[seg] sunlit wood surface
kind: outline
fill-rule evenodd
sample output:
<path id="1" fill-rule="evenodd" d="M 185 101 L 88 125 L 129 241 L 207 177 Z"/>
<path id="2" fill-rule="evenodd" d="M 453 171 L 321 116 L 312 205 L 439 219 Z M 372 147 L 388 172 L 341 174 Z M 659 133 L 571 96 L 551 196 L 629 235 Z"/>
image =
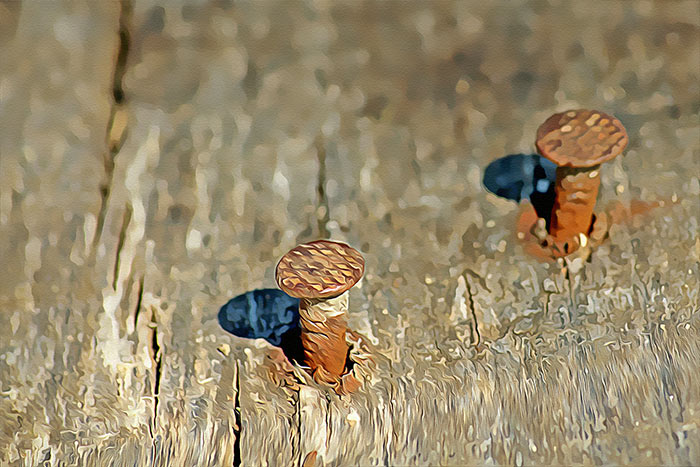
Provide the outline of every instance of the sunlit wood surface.
<path id="1" fill-rule="evenodd" d="M 700 463 L 700 211 L 700 76 L 700 5 L 696 2 L 359 2 L 303 1 L 253 2 L 87 1 L 0 3 L 0 465 L 296 465 L 316 450 L 316 465 L 614 464 L 685 465 Z M 626 155 L 603 167 L 599 207 L 663 205 L 623 219 L 589 261 L 568 271 L 530 256 L 516 234 L 517 219 L 529 208 L 487 193 L 480 181 L 487 163 L 506 154 L 533 151 L 536 127 L 553 112 L 579 107 L 598 108 L 619 117 L 631 135 Z M 262 339 L 239 339 L 220 328 L 216 313 L 230 298 L 256 288 L 273 287 L 275 262 L 297 243 L 324 237 L 348 242 L 364 254 L 367 274 L 350 295 L 350 327 L 371 341 L 377 365 L 372 382 L 344 398 L 290 373 L 282 352 Z"/>

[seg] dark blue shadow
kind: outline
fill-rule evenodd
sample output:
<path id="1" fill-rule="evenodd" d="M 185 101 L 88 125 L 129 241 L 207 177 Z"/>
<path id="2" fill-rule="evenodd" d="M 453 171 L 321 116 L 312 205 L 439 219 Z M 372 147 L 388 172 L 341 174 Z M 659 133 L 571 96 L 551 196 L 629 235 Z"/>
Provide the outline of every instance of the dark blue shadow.
<path id="1" fill-rule="evenodd" d="M 519 202 L 523 199 L 528 199 L 533 205 L 539 217 L 546 219 L 548 225 L 554 200 L 554 187 L 556 176 L 556 165 L 550 161 L 536 154 L 511 154 L 495 160 L 486 167 L 483 179 L 484 186 L 491 192 L 501 197 Z"/>
<path id="2" fill-rule="evenodd" d="M 263 338 L 273 345 L 281 347 L 289 359 L 301 360 L 302 350 L 301 352 L 299 317 L 298 309 L 299 299 L 291 297 L 279 289 L 260 289 L 247 292 L 237 296 L 222 306 L 218 314 L 218 319 L 222 328 L 228 332 L 239 337 L 255 339 L 256 338 Z"/>

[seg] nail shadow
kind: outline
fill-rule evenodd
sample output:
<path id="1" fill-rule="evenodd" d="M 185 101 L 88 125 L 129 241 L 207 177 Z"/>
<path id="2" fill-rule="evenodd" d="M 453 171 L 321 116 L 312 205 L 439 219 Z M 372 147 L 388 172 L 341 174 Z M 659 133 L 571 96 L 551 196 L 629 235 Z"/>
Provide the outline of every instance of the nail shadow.
<path id="1" fill-rule="evenodd" d="M 548 228 L 554 200 L 554 188 L 556 177 L 556 164 L 536 154 L 511 154 L 492 161 L 486 168 L 484 172 L 483 183 L 487 190 L 498 196 L 518 202 L 524 199 L 528 199 L 536 210 L 538 217 L 545 218 Z"/>
<path id="2" fill-rule="evenodd" d="M 218 315 L 219 323 L 224 330 L 236 336 L 250 339 L 263 338 L 271 344 L 281 348 L 289 360 L 302 361 L 303 357 L 300 335 L 299 315 L 298 311 L 299 299 L 291 297 L 279 289 L 259 289 L 244 293 L 233 298 L 220 308 Z"/>

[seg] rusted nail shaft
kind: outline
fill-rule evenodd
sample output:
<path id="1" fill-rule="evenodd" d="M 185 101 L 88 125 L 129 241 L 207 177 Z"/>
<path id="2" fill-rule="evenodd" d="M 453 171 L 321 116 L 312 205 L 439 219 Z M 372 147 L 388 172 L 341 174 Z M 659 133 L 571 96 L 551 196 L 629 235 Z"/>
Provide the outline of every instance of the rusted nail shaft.
<path id="1" fill-rule="evenodd" d="M 276 277 L 279 287 L 289 295 L 300 299 L 299 307 L 301 331 L 301 338 L 305 361 L 310 367 L 315 380 L 333 385 L 337 391 L 343 391 L 342 382 L 346 375 L 346 364 L 350 348 L 346 340 L 347 326 L 348 290 L 358 282 L 364 273 L 364 259 L 358 251 L 343 243 L 326 240 L 318 241 L 298 245 L 282 257 L 276 268 Z"/>
<path id="2" fill-rule="evenodd" d="M 555 199 L 549 223 L 549 238 L 547 242 L 557 256 L 570 254 L 581 246 L 592 229 L 593 212 L 600 184 L 600 165 L 615 158 L 626 147 L 628 140 L 627 134 L 621 122 L 608 114 L 594 110 L 578 109 L 552 115 L 537 130 L 536 145 L 541 155 L 558 165 L 555 189 Z"/>
<path id="3" fill-rule="evenodd" d="M 592 224 L 593 214 L 600 183 L 600 164 L 592 167 L 584 168 L 558 167 L 556 173 L 555 198 L 550 221 L 549 232 L 556 244 L 563 244 L 577 237 L 579 233 L 588 234 Z"/>
<path id="4" fill-rule="evenodd" d="M 346 341 L 347 321 L 348 293 L 346 292 L 339 296 L 329 299 L 300 299 L 299 311 L 300 315 L 301 337 L 304 354 L 305 362 L 319 378 L 326 381 L 335 380 L 343 374 L 349 349 Z"/>

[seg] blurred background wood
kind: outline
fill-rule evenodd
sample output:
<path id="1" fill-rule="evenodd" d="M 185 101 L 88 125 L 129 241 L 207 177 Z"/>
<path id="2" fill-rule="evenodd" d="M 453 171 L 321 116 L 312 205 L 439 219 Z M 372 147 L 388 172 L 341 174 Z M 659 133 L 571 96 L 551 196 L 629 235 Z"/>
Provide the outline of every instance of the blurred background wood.
<path id="1" fill-rule="evenodd" d="M 623 463 L 688 465 L 700 462 L 700 361 L 699 114 L 700 7 L 697 2 L 519 2 L 497 5 L 480 2 L 180 2 L 125 0 L 118 2 L 9 2 L 0 4 L 0 340 L 0 463 L 15 465 L 292 465 L 316 456 L 316 465 L 515 464 Z M 578 272 L 568 275 L 527 255 L 514 230 L 519 216 L 526 208 L 486 192 L 480 181 L 487 163 L 508 153 L 533 152 L 536 127 L 553 112 L 579 107 L 600 108 L 620 118 L 631 136 L 627 154 L 603 169 L 599 205 L 662 202 L 663 206 L 613 226 L 610 238 Z M 312 383 L 295 380 L 280 349 L 263 340 L 235 337 L 220 327 L 216 313 L 230 298 L 256 288 L 273 287 L 275 262 L 297 243 L 321 237 L 347 241 L 365 254 L 367 275 L 351 294 L 350 326 L 373 344 L 378 366 L 371 384 L 343 399 Z"/>

